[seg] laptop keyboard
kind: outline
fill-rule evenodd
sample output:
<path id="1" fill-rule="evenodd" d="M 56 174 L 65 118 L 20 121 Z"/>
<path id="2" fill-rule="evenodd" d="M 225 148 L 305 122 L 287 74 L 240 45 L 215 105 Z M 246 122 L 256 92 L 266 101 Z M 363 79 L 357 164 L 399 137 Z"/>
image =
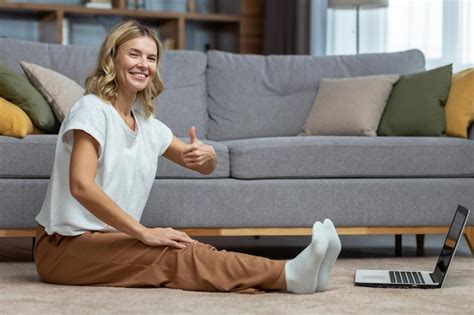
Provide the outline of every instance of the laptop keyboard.
<path id="1" fill-rule="evenodd" d="M 390 277 L 391 283 L 400 284 L 425 284 L 425 283 L 421 274 L 421 272 L 399 271 L 389 271 L 389 275 Z"/>

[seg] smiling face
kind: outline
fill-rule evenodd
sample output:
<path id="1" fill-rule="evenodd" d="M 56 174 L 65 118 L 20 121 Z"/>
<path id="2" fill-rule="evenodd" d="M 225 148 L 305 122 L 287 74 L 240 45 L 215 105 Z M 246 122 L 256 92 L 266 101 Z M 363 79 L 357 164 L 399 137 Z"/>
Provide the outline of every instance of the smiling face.
<path id="1" fill-rule="evenodd" d="M 141 36 L 127 41 L 118 47 L 114 60 L 116 72 L 116 79 L 118 83 L 119 93 L 130 94 L 134 94 L 146 88 L 148 84 L 152 79 L 156 72 L 157 66 L 157 47 L 154 40 L 145 36 Z"/>

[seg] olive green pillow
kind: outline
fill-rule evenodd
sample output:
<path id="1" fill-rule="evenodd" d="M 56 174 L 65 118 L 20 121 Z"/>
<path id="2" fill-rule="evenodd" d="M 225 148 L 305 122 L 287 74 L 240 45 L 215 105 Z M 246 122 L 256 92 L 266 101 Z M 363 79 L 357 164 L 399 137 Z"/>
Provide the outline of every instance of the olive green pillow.
<path id="1" fill-rule="evenodd" d="M 31 85 L 27 79 L 17 74 L 15 71 L 4 65 L 0 64 L 0 96 L 15 104 L 25 111 L 34 123 L 39 129 L 48 133 L 57 133 L 59 129 L 59 124 L 56 120 L 50 107 L 46 101 L 36 89 Z"/>
<path id="2" fill-rule="evenodd" d="M 452 73 L 452 64 L 431 70 L 411 75 L 401 76 L 399 80 L 394 86 L 378 128 L 377 134 L 384 136 L 441 136 L 445 128 L 445 114 L 444 107 L 450 88 Z"/>

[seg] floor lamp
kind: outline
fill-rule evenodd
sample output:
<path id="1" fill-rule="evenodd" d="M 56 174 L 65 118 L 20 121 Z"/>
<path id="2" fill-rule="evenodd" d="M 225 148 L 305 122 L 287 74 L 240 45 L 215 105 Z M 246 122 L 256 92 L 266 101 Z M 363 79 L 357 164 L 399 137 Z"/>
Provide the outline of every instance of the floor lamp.
<path id="1" fill-rule="evenodd" d="M 359 40 L 360 32 L 359 12 L 362 7 L 368 7 L 375 8 L 384 7 L 388 7 L 388 0 L 328 0 L 328 7 L 336 9 L 337 8 L 356 8 L 356 51 L 359 55 L 360 47 L 360 42 Z"/>

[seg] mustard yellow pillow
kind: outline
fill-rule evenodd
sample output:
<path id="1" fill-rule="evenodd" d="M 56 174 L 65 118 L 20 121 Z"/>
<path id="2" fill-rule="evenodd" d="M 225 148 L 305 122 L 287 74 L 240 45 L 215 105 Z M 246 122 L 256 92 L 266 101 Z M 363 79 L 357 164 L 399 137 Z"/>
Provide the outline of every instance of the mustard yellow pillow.
<path id="1" fill-rule="evenodd" d="M 458 73 L 453 76 L 450 90 L 445 108 L 446 120 L 446 134 L 449 136 L 468 138 L 468 129 L 471 123 L 474 122 L 474 68 L 470 68 Z"/>
<path id="2" fill-rule="evenodd" d="M 19 107 L 3 98 L 0 97 L 0 134 L 3 135 L 17 137 L 22 138 L 29 134 L 41 133 L 33 124 L 33 123 L 29 116 Z"/>

